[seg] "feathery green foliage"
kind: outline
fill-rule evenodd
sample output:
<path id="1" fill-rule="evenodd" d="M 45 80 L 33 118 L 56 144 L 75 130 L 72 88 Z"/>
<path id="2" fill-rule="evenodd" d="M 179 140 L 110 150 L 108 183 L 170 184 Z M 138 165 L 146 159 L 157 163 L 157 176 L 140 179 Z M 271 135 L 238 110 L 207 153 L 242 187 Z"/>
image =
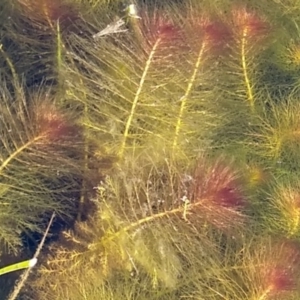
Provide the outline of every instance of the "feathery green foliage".
<path id="1" fill-rule="evenodd" d="M 25 230 L 39 231 L 40 225 L 39 219 L 45 212 L 55 210 L 59 214 L 63 213 L 68 214 L 68 207 L 72 208 L 72 199 L 68 199 L 68 190 L 76 188 L 72 176 L 79 172 L 79 166 L 74 165 L 69 156 L 72 150 L 80 142 L 76 126 L 69 122 L 68 117 L 60 113 L 54 106 L 50 99 L 41 99 L 39 95 L 28 104 L 24 96 L 20 99 L 12 99 L 4 88 L 1 97 L 1 114 L 0 125 L 1 131 L 0 148 L 1 206 L 1 240 L 12 249 L 21 243 L 19 234 Z M 60 202 L 55 201 L 56 197 L 60 197 Z"/>
<path id="2" fill-rule="evenodd" d="M 299 8 L 296 1 L 229 1 L 225 0 L 139 1 L 130 2 L 99 0 L 39 1 L 19 0 L 14 3 L 3 4 L 12 17 L 8 23 L 2 22 L 0 57 L 2 92 L 0 104 L 0 193 L 1 217 L 0 234 L 3 243 L 15 250 L 25 232 L 43 232 L 43 217 L 54 210 L 62 216 L 74 212 L 75 225 L 59 233 L 59 237 L 39 258 L 40 266 L 27 283 L 22 295 L 24 299 L 203 299 L 261 300 L 299 298 L 299 155 L 298 147 L 299 79 Z"/>

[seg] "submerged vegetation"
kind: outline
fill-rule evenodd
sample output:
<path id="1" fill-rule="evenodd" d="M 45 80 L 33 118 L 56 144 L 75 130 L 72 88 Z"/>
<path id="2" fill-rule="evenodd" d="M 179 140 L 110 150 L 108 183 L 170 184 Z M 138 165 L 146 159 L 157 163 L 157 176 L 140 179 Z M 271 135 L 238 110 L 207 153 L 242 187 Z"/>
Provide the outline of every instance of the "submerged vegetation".
<path id="1" fill-rule="evenodd" d="M 27 270 L 25 275 L 18 271 L 0 277 L 0 299 L 91 300 L 185 299 L 226 300 L 296 300 L 300 298 L 300 118 L 299 68 L 300 62 L 300 1 L 195 0 L 126 1 L 118 0 L 1 0 L 0 59 L 0 254 L 1 268 L 25 260 L 24 268 L 28 268 L 28 260 L 33 257 L 36 266 Z"/>

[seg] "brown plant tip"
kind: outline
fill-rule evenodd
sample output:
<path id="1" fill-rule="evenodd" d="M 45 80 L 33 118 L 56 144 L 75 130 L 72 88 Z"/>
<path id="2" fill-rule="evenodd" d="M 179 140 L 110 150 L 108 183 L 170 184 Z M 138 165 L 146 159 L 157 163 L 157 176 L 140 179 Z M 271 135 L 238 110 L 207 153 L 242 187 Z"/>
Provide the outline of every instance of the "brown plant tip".
<path id="1" fill-rule="evenodd" d="M 79 127 L 70 122 L 65 115 L 64 115 L 52 104 L 40 104 L 35 107 L 34 116 L 36 127 L 39 135 L 41 135 L 45 141 L 50 143 L 59 141 L 64 140 L 74 139 L 79 133 Z"/>
<path id="2" fill-rule="evenodd" d="M 27 17 L 38 22 L 52 26 L 55 22 L 59 21 L 62 26 L 65 27 L 71 25 L 75 20 L 79 18 L 79 12 L 75 9 L 74 5 L 71 5 L 61 0 L 17 0 Z"/>
<path id="3" fill-rule="evenodd" d="M 193 189 L 193 199 L 209 199 L 217 205 L 234 209 L 244 207 L 246 203 L 244 198 L 241 192 L 240 185 L 237 172 L 229 165 L 222 161 L 218 161 L 213 164 L 209 166 L 205 166 L 201 161 L 196 168 L 194 177 L 195 183 Z"/>
<path id="4" fill-rule="evenodd" d="M 143 34 L 145 40 L 152 45 L 158 41 L 160 42 L 160 47 L 164 46 L 169 47 L 181 45 L 183 45 L 183 36 L 181 28 L 178 26 L 169 18 L 161 12 L 156 11 L 151 14 L 144 12 L 141 13 L 140 29 Z"/>
<path id="5" fill-rule="evenodd" d="M 272 292 L 273 293 L 277 293 L 285 291 L 290 291 L 295 289 L 296 287 L 296 283 L 295 279 L 289 270 L 285 268 L 275 268 L 270 270 L 266 277 L 268 278 L 268 284 L 269 288 Z"/>
<path id="6" fill-rule="evenodd" d="M 286 266 L 289 268 L 296 268 L 300 270 L 300 243 L 296 241 L 288 240 L 284 240 L 280 242 L 278 246 L 277 246 L 280 251 L 281 255 L 281 259 L 280 260 L 281 264 Z"/>
<path id="7" fill-rule="evenodd" d="M 171 40 L 171 41 L 178 38 L 180 34 L 178 28 L 176 28 L 173 24 L 169 23 L 167 23 L 160 25 L 157 29 L 157 34 L 160 39 L 165 40 Z"/>
<path id="8" fill-rule="evenodd" d="M 152 65 L 154 62 L 155 69 L 158 70 L 165 69 L 166 66 L 171 67 L 176 63 L 176 66 L 182 63 L 182 56 L 189 50 L 182 29 L 170 18 L 162 12 L 156 11 L 152 12 L 141 12 L 141 19 L 135 22 L 138 22 L 135 30 L 138 32 L 138 41 L 142 56 L 146 56 L 147 60 L 151 54 L 152 60 Z"/>
<path id="9" fill-rule="evenodd" d="M 188 33 L 189 35 L 193 36 L 195 41 L 199 41 L 204 42 L 209 46 L 210 50 L 218 50 L 226 48 L 232 38 L 230 31 L 227 25 L 220 20 L 213 20 L 207 17 L 200 17 L 195 20 L 189 25 L 190 27 Z"/>
<path id="10" fill-rule="evenodd" d="M 254 38 L 258 39 L 266 35 L 270 29 L 270 27 L 266 20 L 258 15 L 255 11 L 249 11 L 246 7 L 242 7 L 232 9 L 232 15 L 233 31 L 241 37 Z"/>
<path id="11" fill-rule="evenodd" d="M 228 43 L 231 38 L 230 33 L 228 29 L 225 24 L 223 24 L 220 22 L 211 22 L 209 23 L 203 27 L 203 31 L 207 40 L 214 45 L 223 45 L 223 46 L 227 43 Z"/>
<path id="12" fill-rule="evenodd" d="M 263 268 L 262 273 L 262 282 L 265 290 L 268 290 L 268 293 L 274 295 L 282 292 L 286 292 L 295 290 L 299 286 L 300 266 L 300 246 L 298 242 L 287 240 L 279 242 L 272 247 L 272 253 L 269 253 L 267 259 L 266 264 Z"/>
<path id="13" fill-rule="evenodd" d="M 237 225 L 245 221 L 245 216 L 242 212 L 248 205 L 241 187 L 242 183 L 239 174 L 233 167 L 231 163 L 227 164 L 225 160 L 218 160 L 212 164 L 208 164 L 204 161 L 200 160 L 194 172 L 193 181 L 190 191 L 189 198 L 194 205 L 197 212 L 209 222 L 213 223 L 216 226 L 224 229 L 233 225 Z"/>

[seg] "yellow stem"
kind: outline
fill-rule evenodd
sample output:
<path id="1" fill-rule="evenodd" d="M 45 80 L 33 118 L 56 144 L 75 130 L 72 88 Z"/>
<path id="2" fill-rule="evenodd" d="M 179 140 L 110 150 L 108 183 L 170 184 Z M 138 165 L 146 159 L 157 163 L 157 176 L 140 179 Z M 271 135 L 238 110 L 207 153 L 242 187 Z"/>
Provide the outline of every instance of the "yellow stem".
<path id="1" fill-rule="evenodd" d="M 271 287 L 273 286 L 269 286 L 261 295 L 262 296 L 258 296 L 260 297 L 256 299 L 258 300 L 266 300 L 273 288 Z"/>
<path id="2" fill-rule="evenodd" d="M 247 91 L 247 94 L 250 106 L 252 113 L 254 110 L 254 98 L 251 84 L 248 73 L 247 66 L 246 55 L 247 37 L 248 30 L 246 27 L 243 32 L 243 35 L 241 45 L 241 54 L 243 73 Z"/>
<path id="3" fill-rule="evenodd" d="M 13 159 L 18 156 L 18 155 L 32 144 L 33 144 L 44 136 L 40 135 L 36 137 L 29 141 L 19 148 L 14 152 L 1 164 L 0 169 L 0 175 L 2 172 Z"/>
<path id="4" fill-rule="evenodd" d="M 181 104 L 176 126 L 175 131 L 175 136 L 172 148 L 173 152 L 173 154 L 176 149 L 178 141 L 179 133 L 181 128 L 184 111 L 187 104 L 188 95 L 189 96 L 196 78 L 199 69 L 203 56 L 207 43 L 204 41 L 198 54 L 197 60 L 191 77 L 188 83 L 188 85 L 184 95 L 181 99 Z"/>
<path id="5" fill-rule="evenodd" d="M 133 101 L 129 117 L 128 118 L 126 123 L 122 142 L 120 147 L 119 156 L 121 157 L 123 156 L 129 134 L 129 132 L 131 125 L 136 109 L 142 89 L 149 69 L 156 51 L 159 44 L 161 40 L 159 37 L 153 46 L 148 59 L 145 66 L 138 88 Z"/>
<path id="6" fill-rule="evenodd" d="M 297 232 L 299 225 L 299 211 L 297 208 L 295 216 L 293 218 L 292 227 L 290 231 L 290 236 L 292 236 Z"/>
<path id="7" fill-rule="evenodd" d="M 188 210 L 190 210 L 196 207 L 203 205 L 203 203 L 207 199 L 201 199 L 195 203 L 187 204 L 189 205 L 186 204 L 182 207 L 159 213 L 149 216 L 148 216 L 128 225 L 125 227 L 114 233 L 114 235 L 104 238 L 104 240 L 109 240 L 113 239 L 117 237 L 121 234 L 125 232 L 127 232 L 145 223 L 148 223 L 161 218 L 171 215 L 182 213 L 182 217 L 186 222 L 187 218 L 186 218 Z"/>
<path id="8" fill-rule="evenodd" d="M 58 71 L 60 71 L 62 67 L 62 49 L 63 45 L 60 32 L 60 24 L 58 19 L 57 24 L 57 28 L 56 32 L 57 36 L 57 65 Z"/>
<path id="9" fill-rule="evenodd" d="M 78 211 L 77 218 L 78 221 L 82 221 L 83 211 L 85 205 L 86 200 L 87 202 L 86 195 L 87 197 L 86 192 L 87 184 L 86 179 L 85 177 L 88 171 L 88 159 L 89 147 L 88 140 L 86 135 L 86 131 L 85 129 L 84 136 L 84 153 L 83 160 L 84 158 L 83 165 L 83 173 L 84 177 L 82 183 L 80 198 Z M 84 102 L 83 117 L 84 122 L 87 122 L 88 118 L 88 115 L 89 111 L 87 103 Z M 86 93 L 84 87 L 83 81 L 81 77 L 80 78 L 80 84 L 82 88 L 83 94 L 82 100 L 86 100 L 87 98 Z"/>
<path id="10" fill-rule="evenodd" d="M 47 22 L 48 22 L 49 25 L 54 32 L 55 32 L 54 25 L 53 27 L 52 21 L 49 15 L 49 7 L 47 5 L 47 1 L 43 0 L 41 1 L 43 1 L 42 5 L 42 9 Z"/>
<path id="11" fill-rule="evenodd" d="M 17 84 L 18 82 L 18 76 L 13 64 L 11 60 L 4 50 L 3 49 L 3 44 L 0 44 L 0 50 L 4 57 L 12 73 L 13 79 L 14 79 L 14 83 Z"/>

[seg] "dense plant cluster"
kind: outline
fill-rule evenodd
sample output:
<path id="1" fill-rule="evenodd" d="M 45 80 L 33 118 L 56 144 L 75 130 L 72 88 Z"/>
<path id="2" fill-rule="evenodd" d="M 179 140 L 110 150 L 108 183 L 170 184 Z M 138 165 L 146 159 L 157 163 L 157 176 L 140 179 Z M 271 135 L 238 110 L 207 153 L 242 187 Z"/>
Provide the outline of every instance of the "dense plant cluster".
<path id="1" fill-rule="evenodd" d="M 1 299 L 98 300 L 140 299 L 271 300 L 297 300 L 300 296 L 300 120 L 299 84 L 300 48 L 300 1 L 263 1 L 229 0 L 135 1 L 126 3 L 120 0 L 1 0 L 0 82 L 0 237 L 1 265 L 4 266 L 38 252 L 38 263 L 17 292 L 11 294 L 19 274 L 1 276 Z M 41 237 L 49 238 L 41 254 Z"/>

